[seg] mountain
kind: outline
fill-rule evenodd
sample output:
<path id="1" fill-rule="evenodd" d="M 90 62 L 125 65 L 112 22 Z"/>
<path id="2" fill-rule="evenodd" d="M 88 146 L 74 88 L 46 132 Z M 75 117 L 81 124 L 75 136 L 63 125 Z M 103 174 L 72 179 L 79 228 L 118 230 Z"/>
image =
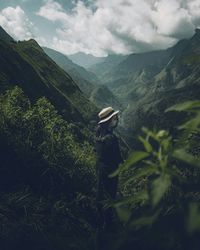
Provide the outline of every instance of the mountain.
<path id="1" fill-rule="evenodd" d="M 69 73 L 72 78 L 77 84 L 82 91 L 86 96 L 88 98 L 97 106 L 101 108 L 108 106 L 112 106 L 117 109 L 121 108 L 122 105 L 120 103 L 118 99 L 114 95 L 106 86 L 102 84 L 95 74 L 76 64 L 71 61 L 68 57 L 57 51 L 47 48 L 43 48 L 43 49 L 47 55 L 53 59 L 56 63 L 58 65 L 67 72 Z"/>
<path id="2" fill-rule="evenodd" d="M 193 84 L 198 84 L 200 79 L 200 31 L 197 29 L 195 35 L 189 40 L 184 40 L 178 43 L 173 49 L 171 56 L 171 60 L 155 78 L 156 88 L 160 89 L 165 90 L 173 88 L 181 88 Z"/>
<path id="3" fill-rule="evenodd" d="M 136 91 L 132 90 L 133 97 L 129 97 L 129 104 L 124 113 L 123 117 L 126 130 L 126 134 L 131 133 L 129 134 L 139 132 L 142 126 L 151 127 L 149 128 L 157 127 L 170 130 L 184 119 L 184 115 L 182 114 L 175 115 L 171 113 L 165 113 L 165 109 L 177 103 L 192 100 L 199 99 L 200 93 L 200 34 L 198 29 L 195 35 L 190 39 L 181 41 L 167 51 L 170 52 L 168 60 L 159 72 L 149 79 L 149 81 L 145 80 L 141 86 L 146 90 L 141 94 L 139 99 Z M 140 87 L 138 83 L 133 81 L 132 83 L 133 90 L 136 86 Z"/>
<path id="4" fill-rule="evenodd" d="M 95 166 L 96 158 L 94 151 L 94 140 L 93 123 L 96 119 L 98 110 L 84 95 L 68 73 L 63 70 L 49 57 L 45 53 L 35 40 L 16 42 L 11 41 L 6 34 L 1 32 L 0 41 L 0 163 L 0 188 L 1 196 L 0 207 L 4 210 L 0 219 L 1 227 L 0 240 L 1 250 L 14 250 L 17 245 L 19 249 L 41 249 L 45 250 L 54 249 L 60 250 L 69 249 L 82 249 L 82 245 L 90 247 L 88 243 L 91 237 L 91 230 L 96 223 L 96 210 L 93 201 L 95 202 L 96 182 Z M 82 202 L 83 197 L 92 204 L 85 206 Z M 61 209 L 59 204 L 66 204 Z M 74 237 L 75 231 L 78 237 Z"/>
<path id="5" fill-rule="evenodd" d="M 14 40 L 0 25 L 0 39 L 4 40 L 6 42 L 14 42 Z"/>
<path id="6" fill-rule="evenodd" d="M 134 99 L 135 101 L 139 99 L 149 92 L 150 89 L 154 90 L 159 88 L 166 89 L 170 88 L 170 83 L 173 86 L 179 87 L 187 85 L 187 81 L 191 81 L 190 76 L 195 70 L 198 74 L 198 56 L 199 32 L 197 29 L 195 35 L 191 39 L 179 41 L 176 45 L 168 49 L 164 50 L 138 54 L 132 54 L 108 70 L 104 67 L 104 71 L 98 75 L 98 71 L 96 71 L 97 76 L 103 76 L 102 80 L 106 86 L 110 88 L 112 92 L 127 104 Z M 194 76 L 193 81 L 198 81 L 198 77 Z M 195 64 L 196 69 L 192 69 Z M 185 79 L 188 75 L 189 79 Z M 191 67 L 188 65 L 191 64 Z"/>
<path id="7" fill-rule="evenodd" d="M 34 100 L 42 96 L 44 96 L 48 98 L 56 108 L 67 120 L 82 121 L 90 119 L 96 112 L 96 107 L 85 97 L 69 74 L 68 74 L 62 69 L 49 57 L 45 53 L 35 40 L 31 39 L 27 41 L 11 43 L 6 40 L 0 39 L 0 92 L 1 92 L 14 85 L 20 86 L 30 99 Z"/>
<path id="8" fill-rule="evenodd" d="M 103 108 L 110 106 L 111 106 L 115 109 L 123 109 L 123 106 L 118 99 L 105 85 L 101 85 L 96 87 L 91 94 L 90 99 L 91 101 L 95 103 L 98 107 Z"/>
<path id="9" fill-rule="evenodd" d="M 128 104 L 130 98 L 139 98 L 145 94 L 148 90 L 146 83 L 150 81 L 154 75 L 156 75 L 169 60 L 170 49 L 165 51 L 155 51 L 146 53 L 138 54 L 132 54 L 128 56 L 122 58 L 114 65 L 106 70 L 101 75 L 105 85 L 110 88 L 110 89 L 123 103 Z"/>
<path id="10" fill-rule="evenodd" d="M 99 81 L 95 74 L 86 70 L 86 69 L 76 64 L 66 56 L 59 52 L 52 49 L 51 49 L 44 47 L 43 49 L 45 53 L 55 61 L 57 65 L 58 65 L 67 72 L 68 72 L 73 79 L 78 85 L 81 90 L 85 93 L 87 97 L 90 97 L 91 93 L 96 86 L 97 85 L 99 84 Z"/>
<path id="11" fill-rule="evenodd" d="M 89 69 L 89 70 L 93 72 L 100 78 L 102 82 L 106 82 L 104 81 L 107 80 L 107 74 L 109 74 L 109 72 L 121 62 L 127 58 L 127 56 L 121 55 L 108 55 L 103 61 L 91 66 Z"/>
<path id="12" fill-rule="evenodd" d="M 71 55 L 67 55 L 69 59 L 71 59 L 74 63 L 79 65 L 85 68 L 87 68 L 91 67 L 91 66 L 101 62 L 104 60 L 104 57 L 96 57 L 90 54 L 86 54 L 82 52 L 79 52 Z"/>

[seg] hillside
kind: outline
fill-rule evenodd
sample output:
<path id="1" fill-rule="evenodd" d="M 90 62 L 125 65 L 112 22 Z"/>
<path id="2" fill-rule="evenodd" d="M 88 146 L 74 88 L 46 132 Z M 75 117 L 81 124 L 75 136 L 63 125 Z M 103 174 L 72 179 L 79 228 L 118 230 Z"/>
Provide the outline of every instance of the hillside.
<path id="1" fill-rule="evenodd" d="M 90 98 L 91 101 L 95 103 L 98 107 L 103 108 L 110 106 L 111 106 L 115 109 L 123 109 L 123 107 L 122 105 L 116 97 L 105 85 L 100 85 L 102 86 L 97 86 L 92 92 Z"/>
<path id="2" fill-rule="evenodd" d="M 109 75 L 109 72 L 112 72 L 112 68 L 113 70 L 118 64 L 127 58 L 127 56 L 119 55 L 109 55 L 103 60 L 105 61 L 92 65 L 89 69 L 89 70 L 95 73 L 101 80 L 104 84 L 107 80 L 107 76 Z"/>
<path id="3" fill-rule="evenodd" d="M 90 121 L 96 120 L 97 109 L 84 95 L 68 73 L 59 67 L 51 58 L 46 55 L 41 47 L 33 39 L 21 42 L 10 41 L 5 32 L 0 32 L 0 157 L 0 193 L 1 197 L 0 206 L 1 213 L 0 220 L 0 245 L 2 250 L 27 249 L 34 250 L 38 249 L 51 250 L 77 249 L 83 246 L 88 249 L 88 240 L 93 232 L 93 226 L 95 222 L 95 206 L 84 201 L 89 201 L 93 202 L 96 183 L 94 144 L 94 128 Z M 77 237 L 74 232 L 78 232 Z"/>
<path id="4" fill-rule="evenodd" d="M 4 40 L 6 42 L 14 42 L 14 40 L 0 25 L 0 39 Z"/>
<path id="5" fill-rule="evenodd" d="M 44 47 L 43 49 L 45 53 L 55 61 L 57 65 L 58 65 L 67 72 L 68 72 L 73 79 L 78 85 L 82 92 L 86 94 L 87 97 L 90 97 L 91 93 L 93 90 L 100 82 L 99 80 L 94 73 L 88 71 L 84 68 L 76 64 L 66 56 L 59 52 L 52 49 L 51 49 Z"/>
<path id="6" fill-rule="evenodd" d="M 166 65 L 162 71 L 155 77 L 156 87 L 162 89 L 162 90 L 174 88 L 181 88 L 190 84 L 198 84 L 200 79 L 200 30 L 196 30 L 195 35 L 189 40 L 182 41 L 175 46 L 172 53 L 170 62 Z"/>
<path id="7" fill-rule="evenodd" d="M 108 106 L 112 106 L 117 109 L 121 108 L 121 105 L 118 99 L 114 95 L 105 85 L 103 87 L 101 81 L 97 78 L 95 74 L 76 64 L 71 61 L 68 57 L 57 51 L 47 48 L 43 48 L 46 54 L 53 59 L 56 63 L 58 65 L 67 72 L 69 73 L 72 78 L 77 84 L 81 90 L 86 96 L 92 102 L 97 106 L 101 108 Z"/>
<path id="8" fill-rule="evenodd" d="M 28 41 L 13 43 L 6 42 L 2 38 L 0 41 L 0 79 L 1 83 L 0 90 L 1 92 L 13 85 L 17 85 L 21 87 L 28 96 L 33 100 L 43 96 L 47 97 L 55 106 L 62 115 L 67 119 L 77 120 L 78 121 L 91 118 L 96 109 L 84 96 L 78 87 L 69 75 L 56 64 L 52 59 L 47 56 L 37 42 L 32 39 Z"/>
<path id="9" fill-rule="evenodd" d="M 138 98 L 138 93 L 133 89 L 137 87 L 140 88 L 138 82 L 133 82 L 133 88 L 131 95 L 129 91 L 129 104 L 124 113 L 124 123 L 127 129 L 128 133 L 136 133 L 140 130 L 141 126 L 158 127 L 169 129 L 177 124 L 181 118 L 183 120 L 182 114 L 176 117 L 171 114 L 164 113 L 165 109 L 177 103 L 189 100 L 194 100 L 199 98 L 200 94 L 200 39 L 199 32 L 197 32 L 191 39 L 182 41 L 169 50 L 171 50 L 170 59 L 156 75 L 148 81 L 144 81 L 140 86 L 144 86 L 143 90 L 145 90 L 140 98 Z"/>
<path id="10" fill-rule="evenodd" d="M 147 83 L 149 86 L 149 83 L 154 76 L 159 72 L 169 59 L 169 55 L 170 51 L 169 50 L 165 51 L 156 51 L 140 54 L 133 54 L 126 57 L 121 61 L 115 65 L 110 69 L 105 71 L 102 77 L 105 83 L 121 101 L 128 104 L 130 94 L 133 93 L 132 96 L 139 98 L 145 94 L 148 90 Z"/>

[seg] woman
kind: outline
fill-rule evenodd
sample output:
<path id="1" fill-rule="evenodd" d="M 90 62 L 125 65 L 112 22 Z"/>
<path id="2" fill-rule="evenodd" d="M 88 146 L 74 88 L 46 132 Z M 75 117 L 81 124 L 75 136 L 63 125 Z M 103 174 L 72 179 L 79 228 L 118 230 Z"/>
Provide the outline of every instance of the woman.
<path id="1" fill-rule="evenodd" d="M 118 123 L 118 115 L 119 111 L 114 111 L 113 107 L 107 107 L 102 110 L 98 115 L 100 120 L 98 126 L 96 133 L 96 140 L 97 162 L 97 175 L 98 179 L 97 196 L 97 206 L 99 219 L 98 228 L 104 230 L 112 226 L 113 218 L 113 212 L 112 208 L 104 209 L 103 206 L 104 201 L 108 199 L 115 199 L 117 191 L 117 185 L 118 181 L 117 177 L 110 178 L 109 175 L 118 168 L 119 164 L 122 163 L 122 159 L 117 136 L 112 131 L 117 127 Z"/>

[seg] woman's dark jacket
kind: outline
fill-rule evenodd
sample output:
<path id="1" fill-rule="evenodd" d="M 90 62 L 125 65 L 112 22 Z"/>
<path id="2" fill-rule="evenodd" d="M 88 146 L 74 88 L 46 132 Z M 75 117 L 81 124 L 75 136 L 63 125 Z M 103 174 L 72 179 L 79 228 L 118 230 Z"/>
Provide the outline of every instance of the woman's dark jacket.
<path id="1" fill-rule="evenodd" d="M 122 159 L 118 140 L 117 136 L 111 131 L 107 131 L 102 135 L 101 133 L 100 135 L 96 137 L 96 143 L 97 161 L 97 165 L 98 187 L 98 199 L 104 199 L 106 195 L 107 196 L 111 198 L 115 198 L 117 189 L 117 177 L 110 178 L 108 175 L 115 171 L 123 160 Z"/>

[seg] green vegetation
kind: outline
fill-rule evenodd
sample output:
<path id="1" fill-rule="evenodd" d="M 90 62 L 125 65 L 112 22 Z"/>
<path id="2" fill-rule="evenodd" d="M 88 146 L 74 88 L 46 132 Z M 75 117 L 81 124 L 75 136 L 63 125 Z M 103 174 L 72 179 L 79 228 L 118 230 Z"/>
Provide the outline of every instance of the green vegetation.
<path id="1" fill-rule="evenodd" d="M 46 249 L 90 249 L 88 239 L 92 234 L 92 223 L 95 221 L 94 190 L 96 179 L 94 166 L 96 160 L 92 145 L 88 142 L 92 140 L 92 133 L 86 128 L 81 129 L 81 126 L 66 122 L 57 112 L 52 104 L 45 98 L 38 99 L 33 105 L 18 86 L 4 93 L 0 98 L 0 141 L 1 157 L 0 180 L 1 192 L 0 215 L 1 230 L 0 235 L 1 249 L 15 249 L 16 245 L 20 249 L 38 249 L 42 247 Z"/>
<path id="2" fill-rule="evenodd" d="M 126 237 L 122 241 L 121 245 L 116 249 L 132 249 L 132 245 L 139 249 L 171 249 L 199 249 L 200 242 L 198 236 L 200 232 L 200 147 L 199 141 L 200 131 L 200 101 L 190 101 L 170 107 L 166 112 L 186 112 L 188 115 L 184 123 L 178 126 L 179 133 L 176 138 L 172 137 L 167 130 L 152 131 L 143 127 L 143 136 L 139 136 L 139 141 L 143 144 L 144 151 L 135 151 L 129 157 L 110 177 L 119 175 L 121 182 L 121 190 L 124 195 L 123 198 L 110 204 L 116 208 L 119 218 L 123 222 Z"/>
<path id="3" fill-rule="evenodd" d="M 95 197 L 96 187 L 95 163 L 96 159 L 92 144 L 93 136 L 89 130 L 63 120 L 54 107 L 46 98 L 39 98 L 33 105 L 18 86 L 0 95 L 0 113 L 2 118 L 0 123 L 1 155 L 0 184 L 1 188 L 0 219 L 2 225 L 0 236 L 3 249 L 15 249 L 16 245 L 23 249 L 37 249 L 41 247 L 45 249 L 94 249 L 94 244 L 96 221 Z M 138 249 L 146 250 L 157 249 L 188 249 L 197 250 L 199 245 L 198 234 L 200 230 L 200 174 L 199 151 L 200 119 L 200 101 L 190 101 L 170 107 L 166 112 L 183 112 L 187 114 L 184 122 L 178 126 L 176 137 L 172 136 L 167 130 L 151 130 L 143 128 L 143 133 L 138 138 L 144 150 L 134 151 L 128 158 L 111 176 L 119 175 L 122 198 L 115 201 L 110 201 L 106 204 L 115 208 L 118 216 L 115 231 L 107 238 L 110 248 L 115 250 L 132 249 L 133 245 Z"/>

